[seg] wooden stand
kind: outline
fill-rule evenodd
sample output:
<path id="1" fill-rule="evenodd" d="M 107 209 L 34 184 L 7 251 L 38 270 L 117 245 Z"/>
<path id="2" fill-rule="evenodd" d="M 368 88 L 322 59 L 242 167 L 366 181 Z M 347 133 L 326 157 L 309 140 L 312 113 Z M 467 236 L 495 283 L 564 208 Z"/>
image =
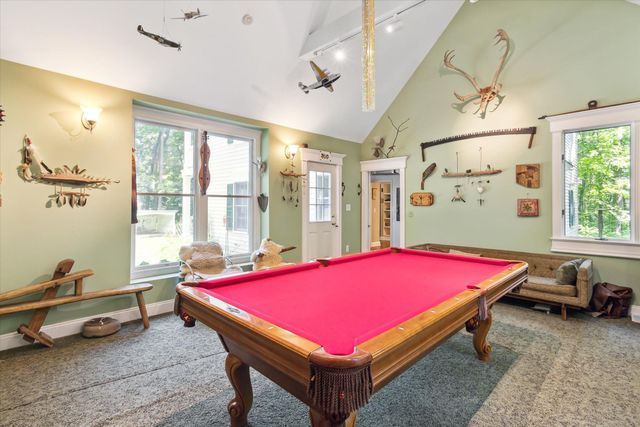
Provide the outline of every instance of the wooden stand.
<path id="1" fill-rule="evenodd" d="M 92 270 L 88 269 L 69 274 L 74 263 L 73 259 L 66 259 L 59 262 L 50 280 L 0 294 L 0 301 L 8 300 L 43 291 L 41 298 L 37 300 L 5 305 L 0 306 L 0 315 L 31 310 L 35 311 L 28 325 L 24 324 L 20 325 L 18 331 L 26 341 L 33 342 L 37 341 L 50 348 L 54 345 L 54 340 L 45 333 L 40 331 L 45 321 L 48 312 L 51 307 L 90 299 L 129 294 L 135 293 L 143 324 L 146 329 L 150 326 L 142 292 L 152 289 L 153 285 L 146 283 L 126 286 L 119 288 L 83 293 L 83 279 L 94 274 Z M 74 295 L 56 296 L 60 287 L 64 284 L 74 282 Z"/>

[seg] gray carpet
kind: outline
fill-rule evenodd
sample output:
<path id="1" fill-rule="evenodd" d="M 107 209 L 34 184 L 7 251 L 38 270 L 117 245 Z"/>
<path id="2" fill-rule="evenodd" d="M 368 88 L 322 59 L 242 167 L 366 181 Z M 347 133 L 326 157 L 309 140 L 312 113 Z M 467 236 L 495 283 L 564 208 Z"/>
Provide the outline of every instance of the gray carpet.
<path id="1" fill-rule="evenodd" d="M 578 315 L 563 323 L 558 316 L 535 312 L 522 307 L 500 304 L 495 307 L 494 324 L 489 336 L 494 348 L 492 362 L 484 363 L 476 359 L 469 335 L 463 332 L 456 335 L 374 396 L 358 417 L 358 425 L 366 426 L 605 425 L 617 426 L 640 425 L 640 326 L 627 320 L 607 321 Z M 225 406 L 233 394 L 224 372 L 225 354 L 214 332 L 201 324 L 194 328 L 183 328 L 180 321 L 171 314 L 152 318 L 151 329 L 144 331 L 138 321 L 125 325 L 117 335 L 99 339 L 86 339 L 76 336 L 58 340 L 54 349 L 27 347 L 0 353 L 0 425 L 5 426 L 151 426 L 180 426 L 229 425 Z M 309 425 L 306 407 L 259 374 L 253 372 L 254 405 L 249 417 L 252 426 L 288 426 Z"/>

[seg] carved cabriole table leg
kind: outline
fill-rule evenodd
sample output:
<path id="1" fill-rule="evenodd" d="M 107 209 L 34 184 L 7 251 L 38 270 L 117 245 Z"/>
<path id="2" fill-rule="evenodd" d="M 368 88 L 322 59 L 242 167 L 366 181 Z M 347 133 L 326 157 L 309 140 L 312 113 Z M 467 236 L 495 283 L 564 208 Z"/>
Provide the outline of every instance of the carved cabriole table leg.
<path id="1" fill-rule="evenodd" d="M 230 425 L 233 427 L 243 427 L 248 425 L 247 416 L 251 408 L 253 400 L 253 394 L 249 371 L 249 366 L 245 364 L 237 357 L 233 354 L 229 353 L 226 359 L 225 366 L 226 372 L 231 384 L 235 391 L 235 397 L 229 403 L 227 407 L 230 415 Z"/>
<path id="2" fill-rule="evenodd" d="M 321 412 L 311 408 L 310 411 L 310 415 L 311 423 L 312 427 L 355 427 L 356 423 L 357 412 L 352 412 L 349 417 L 345 420 L 332 420 L 328 417 L 322 414 Z"/>
<path id="3" fill-rule="evenodd" d="M 490 308 L 487 312 L 487 318 L 484 320 L 479 320 L 478 316 L 466 322 L 466 330 L 473 334 L 473 344 L 479 359 L 483 361 L 487 361 L 490 360 L 491 346 L 486 339 L 491 326 L 492 320 L 492 312 Z"/>

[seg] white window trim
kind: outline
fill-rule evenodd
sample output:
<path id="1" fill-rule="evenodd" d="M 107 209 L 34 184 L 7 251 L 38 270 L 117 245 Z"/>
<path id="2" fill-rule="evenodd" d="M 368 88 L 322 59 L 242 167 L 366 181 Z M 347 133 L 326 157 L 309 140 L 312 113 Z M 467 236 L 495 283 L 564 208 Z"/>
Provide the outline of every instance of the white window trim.
<path id="1" fill-rule="evenodd" d="M 199 151 L 204 130 L 212 134 L 224 134 L 254 140 L 251 159 L 260 158 L 260 152 L 262 133 L 259 129 L 244 127 L 214 120 L 209 120 L 137 105 L 133 105 L 132 134 L 132 147 L 135 147 L 135 120 L 141 120 L 161 124 L 196 130 L 194 157 L 194 178 L 196 177 L 200 167 L 200 160 Z M 135 267 L 135 224 L 131 224 L 131 233 L 130 275 L 132 280 L 175 273 L 179 270 L 179 262 L 168 263 L 164 264 Z M 198 179 L 194 179 L 194 241 L 207 240 L 208 236 L 207 211 L 208 210 L 207 197 L 200 195 L 200 188 Z M 256 199 L 251 201 L 252 209 L 253 224 L 249 224 L 250 248 L 257 247 L 260 240 L 260 214 Z M 260 194 L 260 177 L 255 167 L 250 167 L 252 188 L 255 195 Z M 250 254 L 227 257 L 235 265 L 248 262 Z"/>
<path id="2" fill-rule="evenodd" d="M 567 114 L 547 117 L 552 135 L 552 226 L 551 251 L 636 259 L 640 259 L 640 106 L 640 102 L 626 104 Z M 562 213 L 564 206 L 564 173 L 562 157 L 564 152 L 563 135 L 566 131 L 574 131 L 623 124 L 631 124 L 631 237 L 629 241 L 613 240 L 603 241 L 585 238 L 566 237 L 564 227 L 564 219 Z"/>
<path id="3" fill-rule="evenodd" d="M 338 255 L 342 254 L 342 190 L 341 188 L 343 159 L 347 156 L 344 154 L 306 148 L 299 149 L 301 164 L 301 173 L 305 175 L 308 174 L 308 162 L 312 162 L 336 165 L 336 184 L 334 190 L 336 204 L 335 215 L 335 222 L 340 231 L 338 237 L 334 243 L 333 253 Z M 301 250 L 303 262 L 309 261 L 307 235 L 309 224 L 309 199 L 308 182 L 305 178 L 303 182 L 302 203 L 302 227 Z"/>

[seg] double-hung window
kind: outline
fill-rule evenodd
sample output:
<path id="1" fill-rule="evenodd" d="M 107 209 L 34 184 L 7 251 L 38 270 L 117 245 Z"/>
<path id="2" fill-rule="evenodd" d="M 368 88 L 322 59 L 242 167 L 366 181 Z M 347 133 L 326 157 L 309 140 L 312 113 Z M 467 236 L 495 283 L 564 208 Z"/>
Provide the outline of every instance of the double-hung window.
<path id="1" fill-rule="evenodd" d="M 134 106 L 134 142 L 136 165 L 138 220 L 132 231 L 132 277 L 137 278 L 177 272 L 179 247 L 194 241 L 217 241 L 222 247 L 225 255 L 234 263 L 246 262 L 259 239 L 259 217 L 256 204 L 257 175 L 253 162 L 259 155 L 260 131 L 204 119 Z M 200 153 L 205 136 L 210 151 L 209 164 L 210 183 L 203 193 L 198 177 L 203 163 Z"/>
<path id="2" fill-rule="evenodd" d="M 553 228 L 552 251 L 633 258 L 640 258 L 640 185 L 639 181 L 640 155 L 640 102 L 549 117 L 553 139 Z"/>

